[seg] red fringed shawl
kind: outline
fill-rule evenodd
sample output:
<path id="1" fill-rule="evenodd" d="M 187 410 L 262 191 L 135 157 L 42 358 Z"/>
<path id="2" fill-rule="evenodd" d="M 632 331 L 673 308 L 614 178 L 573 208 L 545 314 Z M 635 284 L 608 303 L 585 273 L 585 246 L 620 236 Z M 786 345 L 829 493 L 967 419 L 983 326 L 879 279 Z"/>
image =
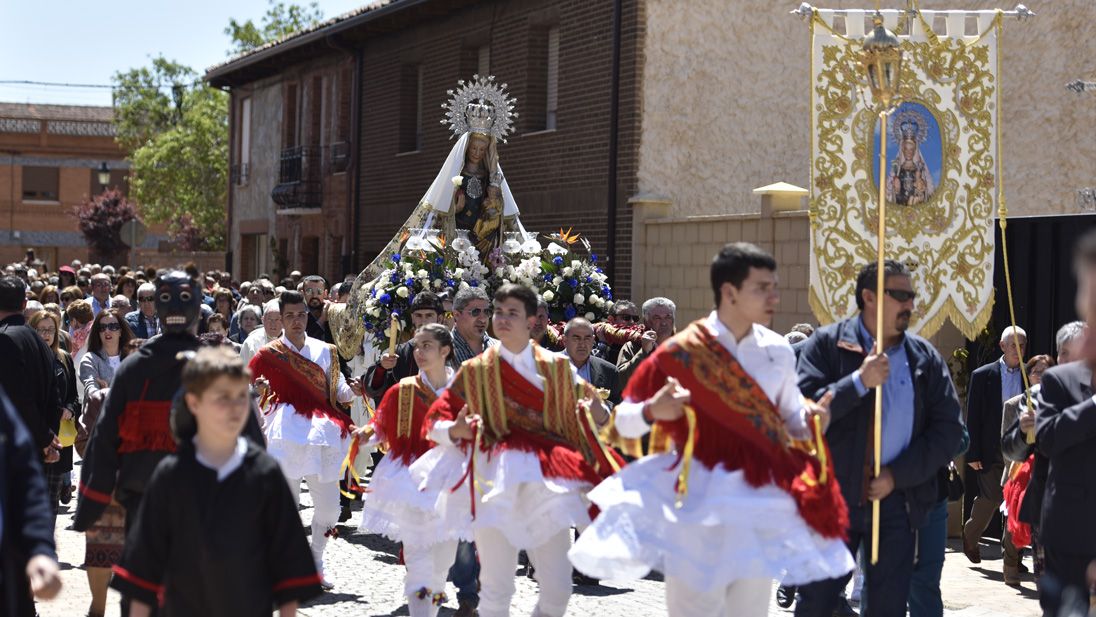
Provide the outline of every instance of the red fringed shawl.
<path id="1" fill-rule="evenodd" d="M 330 374 L 326 373 L 319 365 L 290 349 L 279 339 L 262 347 L 250 361 L 249 366 L 253 380 L 261 376 L 269 381 L 270 388 L 260 404 L 263 409 L 272 404 L 284 403 L 292 406 L 296 413 L 311 419 L 316 416 L 328 418 L 340 427 L 342 438 L 348 435 L 352 422 L 348 415 L 338 409 L 336 393 L 339 369 L 337 353 L 332 346 Z"/>
<path id="2" fill-rule="evenodd" d="M 419 375 L 403 378 L 397 386 L 388 389 L 376 411 L 373 424 L 377 434 L 387 445 L 388 455 L 400 459 L 405 465 L 409 465 L 416 459 L 430 449 L 432 445 L 423 432 L 423 426 L 429 406 L 438 399 L 432 389 L 424 384 Z"/>
<path id="3" fill-rule="evenodd" d="M 426 434 L 438 420 L 454 420 L 466 403 L 472 412 L 481 415 L 482 451 L 488 453 L 510 449 L 535 453 L 539 460 L 543 477 L 584 481 L 595 485 L 623 466 L 623 459 L 600 441 L 587 411 L 578 405 L 568 359 L 547 352 L 534 345 L 534 351 L 540 373 L 546 379 L 543 393 L 500 357 L 494 347 L 463 364 L 452 384 L 430 408 L 423 429 Z"/>
<path id="4" fill-rule="evenodd" d="M 827 538 L 846 538 L 848 523 L 848 511 L 835 478 L 827 445 L 824 453 L 815 452 L 811 443 L 792 439 L 786 431 L 784 420 L 763 390 L 701 321 L 693 323 L 662 345 L 638 367 L 629 382 L 624 395 L 628 400 L 643 401 L 653 397 L 672 375 L 691 393 L 691 402 L 697 416 L 694 458 L 710 469 L 720 464 L 729 471 L 741 470 L 749 484 L 754 487 L 772 483 L 789 493 L 795 500 L 800 515 L 812 529 Z M 687 423 L 683 418 L 673 423 L 658 422 L 654 429 L 667 433 L 681 451 L 686 441 Z"/>
<path id="5" fill-rule="evenodd" d="M 1021 521 L 1019 515 L 1024 498 L 1033 473 L 1034 455 L 1031 455 L 1020 467 L 1018 471 L 1005 483 L 1003 493 L 1008 515 L 1007 520 L 1008 530 L 1012 537 L 1013 544 L 1019 549 L 1030 545 L 1032 540 L 1032 530 L 1030 525 Z"/>

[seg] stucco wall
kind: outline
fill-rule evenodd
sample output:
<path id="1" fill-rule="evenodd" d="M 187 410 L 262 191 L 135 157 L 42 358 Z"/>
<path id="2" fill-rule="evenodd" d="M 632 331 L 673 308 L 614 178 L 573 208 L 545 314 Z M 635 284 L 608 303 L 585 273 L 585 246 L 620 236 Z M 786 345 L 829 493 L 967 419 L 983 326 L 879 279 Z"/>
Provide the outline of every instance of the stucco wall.
<path id="1" fill-rule="evenodd" d="M 250 172 L 246 184 L 234 185 L 230 187 L 233 192 L 231 238 L 233 254 L 233 273 L 239 272 L 241 261 L 240 231 L 241 222 L 245 223 L 265 220 L 268 224 L 268 233 L 273 235 L 275 228 L 275 206 L 271 198 L 271 193 L 278 179 L 279 159 L 282 146 L 283 101 L 281 81 L 269 80 L 254 85 L 237 93 L 238 97 L 248 96 L 252 97 L 250 131 Z M 268 254 L 268 264 L 272 262 Z"/>
<path id="2" fill-rule="evenodd" d="M 675 202 L 674 215 L 748 212 L 757 209 L 748 191 L 778 178 L 806 188 L 809 184 L 809 32 L 805 22 L 787 13 L 799 3 L 767 0 L 648 0 L 643 80 L 643 115 L 638 178 L 640 192 L 663 195 Z M 1039 15 L 1024 22 L 1006 20 L 1001 45 L 1002 120 L 1006 197 L 1012 216 L 1078 212 L 1076 190 L 1096 183 L 1096 143 L 1084 135 L 1096 122 L 1096 93 L 1076 94 L 1063 87 L 1075 78 L 1093 78 L 1096 54 L 1096 5 L 1089 0 L 1030 0 L 1025 3 Z M 966 9 L 1011 8 L 1015 2 L 980 0 L 921 0 L 923 9 L 961 8 Z M 828 8 L 871 8 L 871 1 L 815 0 Z M 896 8 L 901 2 L 886 2 L 887 7 Z"/>

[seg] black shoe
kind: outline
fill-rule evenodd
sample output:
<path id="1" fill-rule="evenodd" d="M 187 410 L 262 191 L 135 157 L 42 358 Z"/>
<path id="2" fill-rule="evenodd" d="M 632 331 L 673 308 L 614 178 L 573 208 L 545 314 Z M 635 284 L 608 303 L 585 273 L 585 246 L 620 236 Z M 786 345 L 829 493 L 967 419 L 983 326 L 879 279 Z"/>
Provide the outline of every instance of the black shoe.
<path id="1" fill-rule="evenodd" d="M 340 515 L 338 521 L 340 523 L 348 521 L 352 515 L 350 507 L 348 503 L 342 505 Z"/>
<path id="2" fill-rule="evenodd" d="M 858 614 L 850 605 L 847 598 L 843 597 L 838 599 L 838 603 L 833 613 L 833 617 L 857 617 Z"/>
<path id="3" fill-rule="evenodd" d="M 1021 561 L 1018 566 L 1018 572 L 1022 574 L 1026 574 L 1030 573 L 1030 569 Z M 66 502 L 62 501 L 64 502 L 62 503 L 68 503 Z"/>
<path id="4" fill-rule="evenodd" d="M 573 584 L 579 586 L 599 586 L 601 580 L 586 575 L 576 570 L 573 570 L 572 577 Z"/>
<path id="5" fill-rule="evenodd" d="M 777 604 L 780 608 L 785 609 L 790 608 L 794 602 L 797 591 L 797 587 L 793 586 L 779 586 L 776 594 Z"/>
<path id="6" fill-rule="evenodd" d="M 72 486 L 68 484 L 62 491 L 60 497 L 60 503 L 66 505 L 70 504 L 72 496 Z"/>

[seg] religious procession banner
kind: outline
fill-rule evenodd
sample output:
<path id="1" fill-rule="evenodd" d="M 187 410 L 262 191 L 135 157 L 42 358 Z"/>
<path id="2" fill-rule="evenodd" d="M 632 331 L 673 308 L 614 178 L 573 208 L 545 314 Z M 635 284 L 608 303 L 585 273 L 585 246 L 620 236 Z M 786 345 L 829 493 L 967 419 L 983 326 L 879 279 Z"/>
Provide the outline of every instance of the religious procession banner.
<path id="1" fill-rule="evenodd" d="M 999 11 L 882 11 L 885 26 L 898 35 L 904 55 L 896 108 L 888 116 L 886 151 L 886 257 L 903 262 L 911 269 L 918 294 L 910 330 L 931 337 L 949 318 L 967 338 L 975 338 L 991 317 L 993 298 L 994 216 L 1001 203 L 997 122 L 999 109 L 998 44 L 1002 17 Z M 812 42 L 811 94 L 812 152 L 810 213 L 811 229 L 810 305 L 822 324 L 844 319 L 856 312 L 855 277 L 862 266 L 876 259 L 879 171 L 879 115 L 858 63 L 862 39 L 871 29 L 872 11 L 813 9 L 810 19 Z"/>

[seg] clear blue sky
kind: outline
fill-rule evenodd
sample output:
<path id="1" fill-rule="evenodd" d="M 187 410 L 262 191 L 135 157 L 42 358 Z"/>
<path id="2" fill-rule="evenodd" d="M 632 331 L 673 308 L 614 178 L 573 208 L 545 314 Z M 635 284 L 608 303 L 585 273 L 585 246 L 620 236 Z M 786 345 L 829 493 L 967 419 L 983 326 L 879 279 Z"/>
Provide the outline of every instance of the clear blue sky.
<path id="1" fill-rule="evenodd" d="M 201 74 L 207 68 L 224 60 L 230 41 L 223 32 L 230 18 L 259 20 L 269 6 L 265 0 L 0 0 L 0 80 L 24 80 L 68 83 L 109 84 L 113 73 L 148 64 L 150 58 L 159 54 L 192 67 Z M 111 105 L 110 89 L 100 90 L 0 84 L 0 101 L 97 105 Z M 318 0 L 326 19 L 365 5 L 367 0 Z"/>

